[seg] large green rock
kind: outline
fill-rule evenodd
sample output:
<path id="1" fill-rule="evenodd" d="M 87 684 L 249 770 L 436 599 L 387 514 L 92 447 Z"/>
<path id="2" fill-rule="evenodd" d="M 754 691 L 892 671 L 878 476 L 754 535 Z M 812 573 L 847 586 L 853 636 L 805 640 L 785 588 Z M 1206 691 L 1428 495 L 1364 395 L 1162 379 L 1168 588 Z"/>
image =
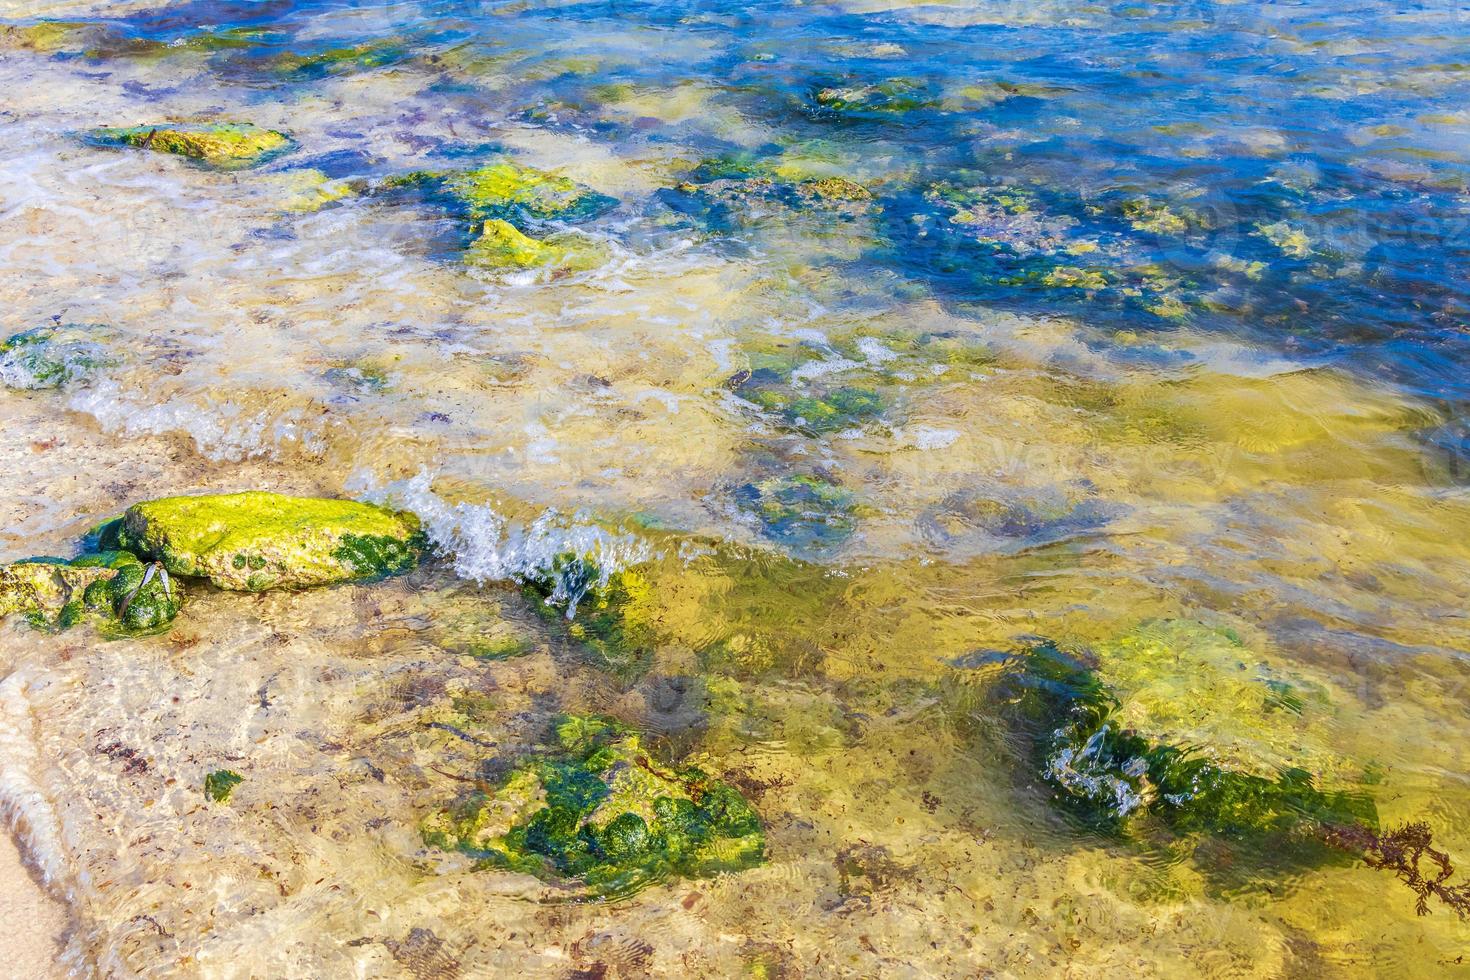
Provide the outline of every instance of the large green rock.
<path id="1" fill-rule="evenodd" d="M 135 504 L 105 532 L 102 540 L 164 564 L 175 575 L 204 577 L 224 589 L 255 591 L 277 588 L 303 588 L 347 581 L 374 579 L 405 571 L 418 563 L 426 543 L 416 516 L 350 500 L 290 497 L 268 492 L 253 491 L 226 495 L 172 497 Z"/>
<path id="2" fill-rule="evenodd" d="M 553 881 L 577 883 L 596 895 L 621 895 L 672 876 L 699 877 L 754 867 L 764 859 L 764 832 L 759 816 L 735 789 L 697 769 L 666 766 L 649 755 L 637 734 L 603 718 L 571 716 L 557 724 L 558 751 L 522 762 L 489 792 L 477 790 L 427 818 L 421 827 L 425 842 L 432 847 L 459 851 L 479 859 L 484 866 L 512 869 Z"/>

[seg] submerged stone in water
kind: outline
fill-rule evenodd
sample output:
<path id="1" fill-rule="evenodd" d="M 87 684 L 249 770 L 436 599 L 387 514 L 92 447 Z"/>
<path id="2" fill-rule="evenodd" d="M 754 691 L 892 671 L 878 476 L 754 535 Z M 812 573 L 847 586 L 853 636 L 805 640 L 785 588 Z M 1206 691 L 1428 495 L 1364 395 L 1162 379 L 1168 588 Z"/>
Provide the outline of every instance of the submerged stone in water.
<path id="1" fill-rule="evenodd" d="M 176 124 L 143 125 L 123 128 L 105 128 L 93 130 L 89 136 L 92 142 L 107 146 L 125 146 L 182 156 L 212 167 L 225 170 L 246 169 L 259 165 L 289 150 L 294 145 L 289 136 L 278 131 L 262 129 L 247 123 L 215 123 L 194 125 Z"/>
<path id="2" fill-rule="evenodd" d="M 86 378 L 110 363 L 104 348 L 96 339 L 98 332 L 106 328 L 99 325 L 62 324 L 40 327 L 14 335 L 0 345 L 0 383 L 10 388 L 25 389 L 58 388 Z"/>
<path id="3" fill-rule="evenodd" d="M 588 557 L 567 553 L 556 557 L 550 570 L 528 577 L 524 584 L 524 590 L 544 617 L 565 623 L 567 634 L 597 653 L 602 666 L 621 674 L 636 674 L 646 669 L 652 657 L 654 640 L 653 617 L 655 610 L 648 581 L 635 569 L 604 570 Z"/>
<path id="4" fill-rule="evenodd" d="M 771 371 L 753 371 L 751 377 L 737 387 L 736 392 L 740 397 L 765 410 L 777 413 L 791 427 L 819 434 L 839 431 L 860 425 L 880 415 L 884 408 L 884 401 L 877 393 L 869 389 L 844 385 L 823 389 L 793 389 Z"/>
<path id="5" fill-rule="evenodd" d="M 624 895 L 669 876 L 700 877 L 755 867 L 764 858 L 764 832 L 759 816 L 735 789 L 695 768 L 666 766 L 649 756 L 637 734 L 603 718 L 571 716 L 562 718 L 557 727 L 558 751 L 522 762 L 491 791 L 475 791 L 422 822 L 422 835 L 429 846 L 466 853 L 489 866 L 528 873 L 547 880 L 578 882 L 594 895 Z"/>
<path id="6" fill-rule="evenodd" d="M 102 537 L 139 554 L 162 562 L 173 574 L 205 577 L 221 588 L 254 591 L 276 588 L 300 588 L 356 580 L 369 580 L 405 571 L 417 565 L 426 544 L 416 516 L 350 500 L 293 497 L 254 491 L 227 495 L 175 497 L 135 504 Z"/>
<path id="7" fill-rule="evenodd" d="M 811 88 L 807 109 L 815 115 L 833 115 L 855 117 L 893 115 L 915 110 L 937 106 L 939 101 L 926 83 L 918 79 L 892 78 L 872 83 L 818 85 Z"/>
<path id="8" fill-rule="evenodd" d="M 498 220 L 518 226 L 529 221 L 578 221 L 596 217 L 617 204 L 616 200 L 564 176 L 506 162 L 461 172 L 419 171 L 388 178 L 378 188 L 385 193 L 412 191 L 477 223 Z"/>
<path id="9" fill-rule="evenodd" d="M 1094 664 L 1068 654 L 1047 642 L 1032 646 L 1019 661 L 1019 669 L 1002 684 L 1010 716 L 1029 737 L 1040 776 L 1059 793 L 1056 798 L 1093 827 L 1125 833 L 1139 821 L 1156 820 L 1177 834 L 1200 832 L 1232 838 L 1320 838 L 1322 829 L 1348 825 L 1377 826 L 1376 810 L 1367 796 L 1319 788 L 1316 775 L 1302 768 L 1286 766 L 1266 771 L 1251 771 L 1232 761 L 1233 747 L 1200 740 L 1194 731 L 1177 731 L 1173 736 L 1128 725 L 1130 705 L 1103 681 Z M 1279 685 L 1261 684 L 1256 704 L 1261 715 L 1300 708 Z M 1177 665 L 1161 664 L 1154 669 L 1167 670 Z M 1222 712 L 1237 707 L 1221 704 Z"/>
<path id="10" fill-rule="evenodd" d="M 834 548 L 849 538 L 856 527 L 853 493 L 842 486 L 813 474 L 798 474 L 772 478 L 742 485 L 733 492 L 737 504 L 756 516 L 766 537 L 801 551 Z"/>

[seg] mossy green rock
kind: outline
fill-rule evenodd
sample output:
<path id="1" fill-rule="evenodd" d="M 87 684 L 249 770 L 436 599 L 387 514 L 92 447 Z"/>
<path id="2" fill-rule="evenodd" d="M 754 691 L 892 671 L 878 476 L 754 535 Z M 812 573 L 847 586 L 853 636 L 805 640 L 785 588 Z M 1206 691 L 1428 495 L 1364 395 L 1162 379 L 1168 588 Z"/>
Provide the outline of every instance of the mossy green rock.
<path id="1" fill-rule="evenodd" d="M 134 504 L 103 537 L 104 545 L 114 538 L 118 546 L 163 563 L 175 575 L 204 577 L 224 589 L 258 591 L 275 588 L 302 588 L 355 580 L 369 580 L 405 571 L 417 565 L 426 544 L 416 516 L 350 500 L 290 497 L 268 492 L 253 491 L 226 495 L 174 497 Z"/>
<path id="2" fill-rule="evenodd" d="M 110 551 L 69 560 L 50 558 L 33 559 L 0 567 L 0 615 L 22 612 L 36 629 L 65 630 L 91 617 L 105 635 L 146 635 L 164 630 L 172 623 L 182 604 L 182 590 L 157 569 L 149 567 L 128 552 Z"/>
<path id="3" fill-rule="evenodd" d="M 637 734 L 603 718 L 567 716 L 557 726 L 558 751 L 522 762 L 490 791 L 476 790 L 424 820 L 421 830 L 427 845 L 468 854 L 486 866 L 515 870 L 553 881 L 578 883 L 594 896 L 623 895 L 668 877 L 702 877 L 754 867 L 764 859 L 764 832 L 759 816 L 735 789 L 696 768 L 664 765 L 646 752 Z"/>
<path id="4" fill-rule="evenodd" d="M 182 156 L 217 169 L 228 170 L 247 169 L 261 164 L 291 149 L 294 144 L 286 134 L 245 123 L 220 123 L 195 125 L 173 124 L 144 125 L 122 128 L 104 128 L 93 130 L 88 138 L 98 145 L 131 147 Z"/>
<path id="5" fill-rule="evenodd" d="M 87 586 L 82 595 L 83 604 L 87 611 L 104 616 L 103 631 L 133 634 L 158 632 L 168 627 L 177 615 L 182 603 L 182 593 L 178 584 L 172 581 L 159 568 L 146 565 L 134 555 L 124 550 L 84 556 L 71 562 L 74 566 L 112 569 L 116 573 L 110 577 L 98 579 Z"/>
<path id="6" fill-rule="evenodd" d="M 1322 829 L 1350 825 L 1377 826 L 1376 811 L 1371 800 L 1362 795 L 1319 788 L 1316 775 L 1301 768 L 1283 768 L 1268 774 L 1249 771 L 1212 752 L 1212 745 L 1143 732 L 1126 724 L 1128 708 L 1102 680 L 1091 662 L 1043 641 L 1030 648 L 1018 661 L 1018 670 L 1000 686 L 1007 696 L 1009 715 L 1028 738 L 1040 777 L 1056 791 L 1056 799 L 1092 827 L 1123 834 L 1141 823 L 1155 822 L 1178 834 L 1205 833 L 1228 838 L 1270 839 L 1317 836 Z"/>
<path id="7" fill-rule="evenodd" d="M 61 559 L 33 559 L 0 567 L 0 617 L 18 613 L 25 615 L 35 627 L 53 629 L 70 627 L 80 620 L 83 612 L 82 595 L 86 588 L 94 582 L 112 577 L 116 572 L 111 569 L 99 567 L 78 568 Z"/>
<path id="8" fill-rule="evenodd" d="M 606 258 L 589 240 L 573 235 L 556 235 L 540 240 L 525 235 L 506 220 L 490 219 L 485 222 L 480 237 L 467 248 L 464 254 L 465 263 L 482 268 L 525 269 L 545 267 L 582 271 L 599 266 Z"/>
<path id="9" fill-rule="evenodd" d="M 740 486 L 733 492 L 736 503 L 759 520 L 762 533 L 768 538 L 799 550 L 819 550 L 838 546 L 850 537 L 857 525 L 853 495 L 851 491 L 818 475 L 796 474 L 769 478 Z"/>

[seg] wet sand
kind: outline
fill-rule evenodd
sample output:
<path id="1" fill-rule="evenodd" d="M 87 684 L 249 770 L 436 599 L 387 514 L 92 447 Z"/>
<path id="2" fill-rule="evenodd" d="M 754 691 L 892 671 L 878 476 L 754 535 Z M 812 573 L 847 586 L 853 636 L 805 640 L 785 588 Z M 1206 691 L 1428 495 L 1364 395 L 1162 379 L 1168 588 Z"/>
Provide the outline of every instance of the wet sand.
<path id="1" fill-rule="evenodd" d="M 9 833 L 0 835 L 0 932 L 5 938 L 0 942 L 6 975 L 44 980 L 65 975 L 55 961 L 66 925 L 64 908 L 45 892 L 25 865 Z"/>

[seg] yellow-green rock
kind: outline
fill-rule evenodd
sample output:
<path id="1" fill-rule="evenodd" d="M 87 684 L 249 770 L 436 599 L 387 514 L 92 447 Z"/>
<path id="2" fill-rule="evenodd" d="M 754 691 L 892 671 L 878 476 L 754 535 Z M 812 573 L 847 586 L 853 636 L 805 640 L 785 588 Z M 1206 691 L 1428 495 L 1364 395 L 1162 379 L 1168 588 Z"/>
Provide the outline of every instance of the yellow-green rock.
<path id="1" fill-rule="evenodd" d="M 468 264 L 485 268 L 524 269 L 553 266 L 579 271 L 594 268 L 602 262 L 604 257 L 591 241 L 574 235 L 555 235 L 543 240 L 534 239 L 522 233 L 506 220 L 492 219 L 485 222 L 480 237 L 465 250 L 464 259 Z"/>
<path id="2" fill-rule="evenodd" d="M 72 625 L 69 621 L 80 615 L 82 594 L 92 582 L 113 578 L 118 571 L 104 567 L 74 567 L 59 560 L 39 560 L 13 563 L 0 568 L 0 617 L 18 613 L 29 616 L 36 625 Z"/>
<path id="3" fill-rule="evenodd" d="M 104 128 L 91 131 L 90 140 L 100 145 L 131 147 L 182 156 L 218 169 L 233 170 L 254 167 L 290 149 L 293 144 L 289 136 L 276 130 L 261 129 L 249 123 L 221 123 L 196 125 L 145 125 L 123 128 Z"/>
<path id="4" fill-rule="evenodd" d="M 258 591 L 275 588 L 302 588 L 355 580 L 373 579 L 405 571 L 417 564 L 426 544 L 416 516 L 350 500 L 290 497 L 268 492 L 255 491 L 225 495 L 174 497 L 134 504 L 111 531 L 120 547 L 160 562 L 174 575 L 205 577 L 224 589 Z"/>

